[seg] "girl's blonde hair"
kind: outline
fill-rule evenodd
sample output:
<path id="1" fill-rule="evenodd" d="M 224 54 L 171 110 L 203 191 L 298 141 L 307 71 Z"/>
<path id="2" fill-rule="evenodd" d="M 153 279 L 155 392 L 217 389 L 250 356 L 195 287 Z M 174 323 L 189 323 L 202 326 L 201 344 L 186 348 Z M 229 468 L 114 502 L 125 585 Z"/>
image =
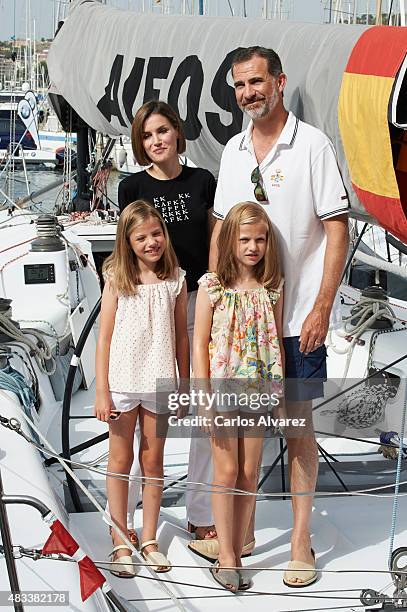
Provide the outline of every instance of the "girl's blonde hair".
<path id="1" fill-rule="evenodd" d="M 277 243 L 272 224 L 267 214 L 259 204 L 249 201 L 236 204 L 227 214 L 222 224 L 218 239 L 218 250 L 219 254 L 216 272 L 222 285 L 226 288 L 233 286 L 238 278 L 239 267 L 236 255 L 238 239 L 241 225 L 261 223 L 265 224 L 267 228 L 267 244 L 264 257 L 254 267 L 254 274 L 257 281 L 267 289 L 277 289 L 281 280 L 281 273 Z"/>
<path id="2" fill-rule="evenodd" d="M 158 220 L 164 235 L 166 244 L 163 254 L 158 262 L 155 270 L 157 277 L 163 280 L 174 277 L 176 268 L 179 264 L 171 243 L 166 225 L 158 211 L 154 207 L 144 200 L 138 200 L 131 203 L 124 209 L 119 218 L 114 249 L 112 253 L 105 261 L 103 265 L 103 274 L 120 294 L 129 295 L 134 294 L 140 282 L 140 270 L 138 260 L 130 244 L 130 235 L 137 226 L 151 218 Z"/>

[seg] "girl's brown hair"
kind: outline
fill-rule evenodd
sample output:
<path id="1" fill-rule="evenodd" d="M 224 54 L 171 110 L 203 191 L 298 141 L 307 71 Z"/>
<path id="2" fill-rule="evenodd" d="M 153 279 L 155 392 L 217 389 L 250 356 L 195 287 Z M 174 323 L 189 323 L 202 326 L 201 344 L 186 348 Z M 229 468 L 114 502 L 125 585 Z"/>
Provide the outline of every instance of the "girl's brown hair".
<path id="1" fill-rule="evenodd" d="M 226 288 L 232 287 L 238 278 L 239 267 L 236 255 L 238 239 L 241 225 L 263 223 L 267 226 L 267 244 L 264 257 L 253 267 L 256 280 L 267 289 L 277 289 L 281 280 L 281 273 L 277 243 L 272 224 L 267 214 L 259 204 L 252 202 L 243 202 L 235 205 L 227 214 L 222 224 L 218 239 L 218 247 L 219 257 L 216 271 L 222 285 Z"/>
<path id="2" fill-rule="evenodd" d="M 138 260 L 130 244 L 129 238 L 134 229 L 140 224 L 151 218 L 159 221 L 166 243 L 165 249 L 155 269 L 157 277 L 163 280 L 175 277 L 175 270 L 178 265 L 177 258 L 171 244 L 166 225 L 158 211 L 154 207 L 144 200 L 138 200 L 131 203 L 124 209 L 119 218 L 114 249 L 112 253 L 105 261 L 103 265 L 103 274 L 120 294 L 129 295 L 135 293 L 140 282 L 140 270 Z"/>
<path id="3" fill-rule="evenodd" d="M 186 148 L 186 142 L 184 133 L 180 119 L 174 110 L 166 103 L 162 101 L 152 100 L 142 105 L 137 111 L 132 123 L 131 134 L 131 140 L 134 157 L 139 164 L 143 166 L 149 166 L 152 162 L 145 152 L 143 134 L 145 121 L 153 114 L 161 115 L 167 119 L 176 130 L 178 130 L 177 151 L 180 154 L 184 152 Z"/>

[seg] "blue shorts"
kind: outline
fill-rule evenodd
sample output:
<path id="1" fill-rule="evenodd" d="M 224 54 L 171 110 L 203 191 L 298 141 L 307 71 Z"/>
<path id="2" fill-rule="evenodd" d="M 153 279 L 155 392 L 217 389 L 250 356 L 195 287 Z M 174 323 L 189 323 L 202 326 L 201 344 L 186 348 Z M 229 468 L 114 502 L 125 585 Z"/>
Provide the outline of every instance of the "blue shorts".
<path id="1" fill-rule="evenodd" d="M 324 391 L 323 384 L 327 379 L 326 357 L 327 353 L 325 345 L 319 347 L 310 353 L 306 354 L 299 351 L 299 336 L 294 337 L 287 337 L 283 339 L 285 354 L 285 398 L 290 401 L 306 401 L 318 398 L 324 396 Z"/>

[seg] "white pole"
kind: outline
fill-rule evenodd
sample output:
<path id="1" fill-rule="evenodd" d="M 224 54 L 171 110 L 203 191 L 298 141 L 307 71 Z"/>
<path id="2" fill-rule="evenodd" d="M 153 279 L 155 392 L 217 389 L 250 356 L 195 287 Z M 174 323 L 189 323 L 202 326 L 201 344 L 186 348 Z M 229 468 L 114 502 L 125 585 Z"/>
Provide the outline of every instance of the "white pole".
<path id="1" fill-rule="evenodd" d="M 338 4 L 339 0 L 335 0 L 333 7 L 333 12 L 334 12 L 332 21 L 335 25 L 337 23 L 338 13 Z"/>
<path id="2" fill-rule="evenodd" d="M 376 25 L 381 25 L 382 23 L 382 0 L 376 0 Z"/>
<path id="3" fill-rule="evenodd" d="M 29 75 L 29 79 L 30 87 L 32 87 L 32 79 L 33 59 L 33 51 L 32 47 L 33 43 L 32 38 L 32 31 L 31 26 L 32 28 L 31 19 L 31 0 L 28 0 L 29 14 L 29 39 L 30 43 L 29 48 L 29 69 L 30 67 Z"/>
<path id="4" fill-rule="evenodd" d="M 33 83 L 32 85 L 34 88 L 35 93 L 37 93 L 37 87 L 36 70 L 37 66 L 36 59 L 37 59 L 36 54 L 36 27 L 35 18 L 33 21 L 33 66 L 32 70 L 33 74 Z"/>
<path id="5" fill-rule="evenodd" d="M 25 72 L 24 76 L 24 80 L 27 81 L 28 67 L 28 56 L 27 58 L 28 52 L 28 48 L 27 50 L 28 44 L 28 0 L 26 0 L 26 38 L 25 53 L 24 72 Z"/>
<path id="6" fill-rule="evenodd" d="M 400 25 L 402 26 L 406 26 L 406 19 L 405 4 L 405 0 L 399 0 L 400 10 Z"/>
<path id="7" fill-rule="evenodd" d="M 354 6 L 353 19 L 353 23 L 356 24 L 357 22 L 357 0 L 354 0 Z"/>

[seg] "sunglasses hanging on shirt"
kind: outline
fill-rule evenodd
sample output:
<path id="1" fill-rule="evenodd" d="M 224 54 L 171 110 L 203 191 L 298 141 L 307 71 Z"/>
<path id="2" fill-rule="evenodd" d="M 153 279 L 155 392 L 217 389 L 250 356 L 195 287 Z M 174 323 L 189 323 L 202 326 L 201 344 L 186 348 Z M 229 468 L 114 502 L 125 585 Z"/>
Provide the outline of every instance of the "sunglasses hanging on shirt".
<path id="1" fill-rule="evenodd" d="M 251 173 L 251 182 L 255 185 L 254 190 L 254 195 L 257 201 L 265 204 L 269 204 L 268 200 L 267 195 L 262 184 L 262 179 L 259 167 L 258 165 Z"/>

